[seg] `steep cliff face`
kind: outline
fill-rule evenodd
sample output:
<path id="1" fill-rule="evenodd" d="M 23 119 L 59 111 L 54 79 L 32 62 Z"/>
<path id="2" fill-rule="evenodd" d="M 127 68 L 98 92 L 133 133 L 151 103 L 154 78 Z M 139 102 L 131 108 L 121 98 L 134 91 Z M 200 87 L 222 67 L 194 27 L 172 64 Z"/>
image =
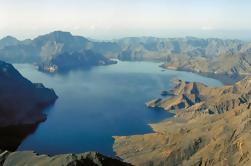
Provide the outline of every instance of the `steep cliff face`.
<path id="1" fill-rule="evenodd" d="M 41 84 L 34 84 L 26 79 L 10 64 L 0 61 L 0 109 L 0 126 L 7 126 L 23 124 L 33 124 L 42 121 L 45 117 L 42 112 L 43 108 L 53 103 L 57 98 L 55 92 L 51 89 L 46 88 Z"/>
<path id="2" fill-rule="evenodd" d="M 80 154 L 65 154 L 53 156 L 41 155 L 39 155 L 33 152 L 29 151 L 19 152 L 15 152 L 11 153 L 7 151 L 4 151 L 0 152 L 0 165 L 7 166 L 19 165 L 32 166 L 36 165 L 43 166 L 53 165 L 54 166 L 107 166 L 130 166 L 130 164 L 125 163 L 119 160 L 107 157 L 99 153 L 95 152 L 88 152 Z"/>
<path id="3" fill-rule="evenodd" d="M 247 77 L 231 86 L 226 86 L 218 88 L 211 88 L 199 83 L 191 83 L 182 81 L 178 81 L 177 85 L 171 92 L 175 95 L 169 99 L 163 101 L 159 106 L 169 110 L 172 105 L 175 109 L 178 103 L 185 103 L 182 108 L 178 108 L 176 116 L 172 119 L 155 124 L 150 124 L 155 132 L 143 135 L 127 136 L 121 136 L 115 137 L 114 149 L 117 155 L 126 161 L 136 165 L 186 165 L 184 166 L 194 165 L 250 165 L 250 151 L 251 145 L 250 141 L 251 136 L 250 132 L 251 102 L 250 98 L 251 88 L 251 78 Z M 178 95 L 180 98 L 172 102 L 173 98 L 177 98 Z"/>
<path id="4" fill-rule="evenodd" d="M 36 128 L 38 123 L 44 121 L 46 117 L 43 112 L 44 108 L 54 103 L 57 98 L 57 96 L 53 90 L 46 88 L 41 84 L 35 84 L 31 82 L 25 78 L 10 64 L 0 61 L 0 133 L 1 131 L 0 140 L 0 149 L 15 150 L 24 138 L 29 134 L 33 132 Z"/>

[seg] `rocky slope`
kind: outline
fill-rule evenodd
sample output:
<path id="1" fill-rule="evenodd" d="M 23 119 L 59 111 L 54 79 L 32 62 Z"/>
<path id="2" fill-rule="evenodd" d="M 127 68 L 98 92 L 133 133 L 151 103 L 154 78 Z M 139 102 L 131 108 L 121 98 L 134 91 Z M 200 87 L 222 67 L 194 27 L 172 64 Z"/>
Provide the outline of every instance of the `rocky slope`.
<path id="1" fill-rule="evenodd" d="M 22 140 L 29 134 L 34 131 L 38 123 L 44 121 L 46 117 L 43 112 L 44 108 L 54 103 L 57 98 L 57 96 L 53 90 L 46 88 L 41 84 L 35 84 L 31 82 L 25 78 L 10 64 L 0 61 L 0 124 L 0 133 L 1 131 L 0 140 L 0 149 L 15 150 Z"/>
<path id="2" fill-rule="evenodd" d="M 136 165 L 223 165 L 251 165 L 250 154 L 251 143 L 250 140 L 251 136 L 250 131 L 251 127 L 250 123 L 251 113 L 251 78 L 247 77 L 231 86 L 226 86 L 218 88 L 211 88 L 199 83 L 191 83 L 182 81 L 178 81 L 172 92 L 174 96 L 151 105 L 153 107 L 157 106 L 167 110 L 176 109 L 176 116 L 172 119 L 155 124 L 150 124 L 155 132 L 149 134 L 129 136 L 115 136 L 114 149 L 117 155 L 126 161 Z"/>
<path id="3" fill-rule="evenodd" d="M 80 154 L 65 154 L 53 156 L 41 155 L 39 155 L 31 151 L 15 152 L 2 151 L 0 154 L 0 165 L 5 166 L 21 165 L 30 166 L 38 165 L 41 166 L 46 166 L 50 165 L 57 166 L 128 166 L 131 164 L 128 164 L 116 159 L 110 158 L 96 152 L 88 152 Z"/>

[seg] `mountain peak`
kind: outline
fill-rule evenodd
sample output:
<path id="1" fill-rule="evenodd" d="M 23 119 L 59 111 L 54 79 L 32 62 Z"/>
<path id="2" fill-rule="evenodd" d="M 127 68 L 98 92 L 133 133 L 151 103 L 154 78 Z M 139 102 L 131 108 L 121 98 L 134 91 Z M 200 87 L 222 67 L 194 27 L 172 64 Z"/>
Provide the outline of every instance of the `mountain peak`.
<path id="1" fill-rule="evenodd" d="M 88 40 L 83 37 L 75 36 L 70 33 L 71 32 L 59 31 L 54 31 L 47 34 L 43 35 L 42 35 L 34 39 L 34 41 L 40 43 L 40 44 L 48 41 L 55 41 L 61 43 L 70 43 L 79 42 L 84 41 L 85 42 Z M 78 43 L 74 43 L 76 44 Z M 82 41 L 79 41 L 80 40 Z"/>
<path id="2" fill-rule="evenodd" d="M 5 37 L 0 40 L 14 40 L 18 41 L 18 39 L 12 36 L 9 35 Z"/>
<path id="3" fill-rule="evenodd" d="M 18 44 L 20 41 L 14 37 L 10 36 L 7 36 L 3 38 L 0 40 L 0 48 L 4 48 L 4 47 Z"/>
<path id="4" fill-rule="evenodd" d="M 73 35 L 69 32 L 63 31 L 57 30 L 59 31 L 54 31 L 49 33 L 48 35 L 64 35 L 71 36 Z"/>

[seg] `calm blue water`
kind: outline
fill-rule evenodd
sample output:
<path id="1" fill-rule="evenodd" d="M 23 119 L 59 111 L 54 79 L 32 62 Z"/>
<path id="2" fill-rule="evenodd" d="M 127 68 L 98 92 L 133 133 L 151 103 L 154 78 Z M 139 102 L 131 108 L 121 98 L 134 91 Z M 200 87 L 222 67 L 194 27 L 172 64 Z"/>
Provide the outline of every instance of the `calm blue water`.
<path id="1" fill-rule="evenodd" d="M 59 97 L 54 106 L 47 109 L 48 119 L 43 123 L 41 123 L 35 133 L 27 137 L 20 146 L 18 150 L 34 150 L 39 153 L 56 154 L 74 152 L 97 151 L 107 155 L 114 155 L 112 148 L 113 141 L 112 136 L 117 135 L 126 135 L 139 134 L 151 132 L 148 123 L 157 122 L 173 115 L 163 111 L 150 110 L 145 107 L 144 103 L 149 100 L 159 96 L 161 90 L 167 89 L 172 86 L 171 79 L 179 79 L 203 82 L 209 85 L 214 86 L 222 85 L 219 81 L 187 72 L 180 72 L 167 70 L 163 72 L 158 63 L 144 62 L 120 62 L 115 65 L 95 67 L 87 71 L 76 71 L 63 75 L 50 75 L 39 72 L 31 65 L 14 65 L 25 77 L 34 82 L 41 82 L 46 86 L 54 89 Z"/>

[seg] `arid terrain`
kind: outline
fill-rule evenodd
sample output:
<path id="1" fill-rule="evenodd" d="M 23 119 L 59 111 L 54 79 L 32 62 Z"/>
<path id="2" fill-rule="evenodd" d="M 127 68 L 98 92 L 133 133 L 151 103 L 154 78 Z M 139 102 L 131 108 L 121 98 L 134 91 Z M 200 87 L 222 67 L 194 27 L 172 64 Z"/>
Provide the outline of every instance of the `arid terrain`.
<path id="1" fill-rule="evenodd" d="M 159 123 L 150 125 L 154 132 L 149 134 L 128 136 L 114 136 L 115 141 L 114 148 L 117 155 L 126 161 L 135 165 L 212 165 L 250 165 L 250 150 L 251 146 L 250 141 L 251 136 L 249 131 L 251 126 L 250 120 L 251 116 L 250 100 L 251 80 L 250 76 L 230 86 L 218 87 L 208 87 L 200 83 L 186 82 L 180 80 L 176 82 L 176 86 L 169 92 L 173 95 L 165 99 L 152 101 L 147 103 L 148 107 L 161 108 L 167 111 L 172 111 L 176 112 L 176 116 L 169 120 L 163 121 Z"/>

